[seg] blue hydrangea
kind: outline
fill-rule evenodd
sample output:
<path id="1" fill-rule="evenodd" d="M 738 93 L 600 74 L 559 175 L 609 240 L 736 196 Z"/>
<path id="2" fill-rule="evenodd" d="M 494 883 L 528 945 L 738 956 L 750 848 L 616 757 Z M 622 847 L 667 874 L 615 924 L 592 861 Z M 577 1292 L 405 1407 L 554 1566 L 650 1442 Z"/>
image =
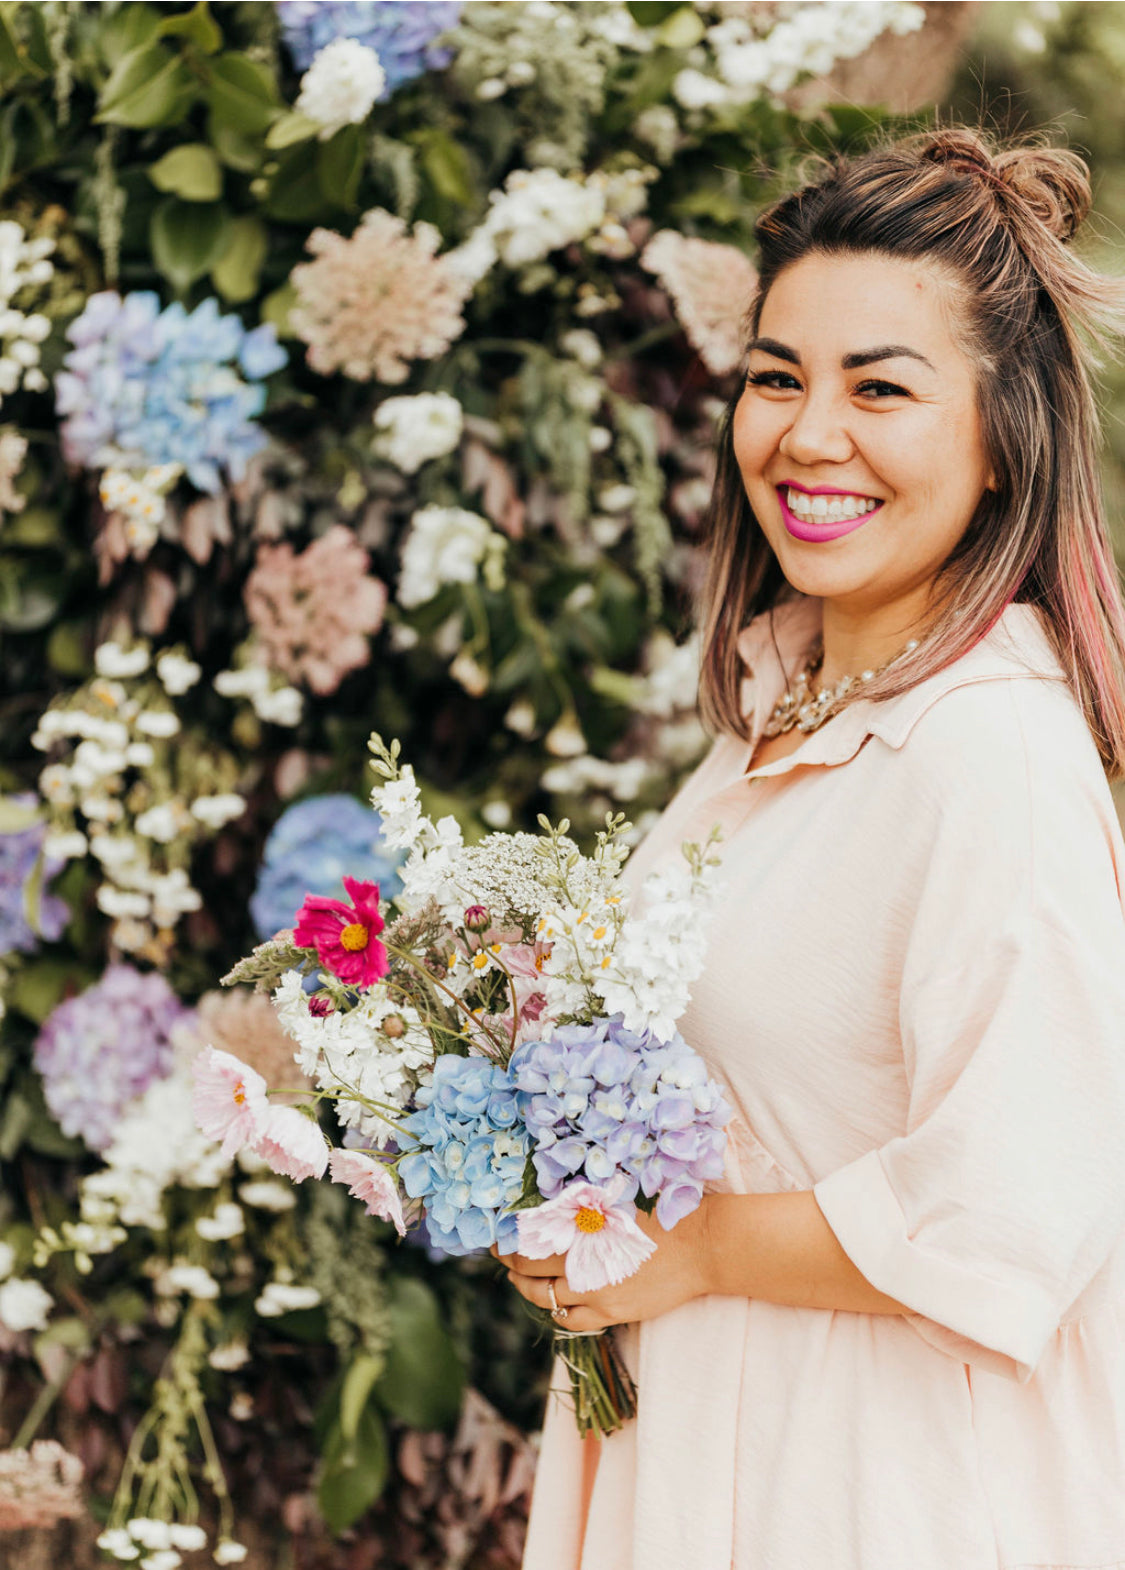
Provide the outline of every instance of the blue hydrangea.
<path id="1" fill-rule="evenodd" d="M 157 293 L 104 291 L 93 295 L 66 332 L 73 346 L 55 380 L 56 408 L 63 418 L 61 436 L 66 461 L 89 468 L 141 468 L 180 463 L 195 487 L 214 495 L 227 479 L 241 479 L 250 458 L 264 447 L 267 438 L 254 420 L 263 410 L 267 393 L 261 381 L 288 362 L 271 323 L 247 331 L 236 314 L 223 315 L 215 298 L 207 298 L 189 314 L 179 302 L 162 309 Z"/>
<path id="2" fill-rule="evenodd" d="M 418 1141 L 419 1148 L 402 1157 L 397 1170 L 407 1195 L 424 1200 L 430 1242 L 447 1253 L 461 1255 L 498 1245 L 503 1254 L 517 1250 L 517 1215 L 507 1209 L 520 1196 L 530 1140 L 519 1116 L 516 1093 L 506 1069 L 485 1058 L 442 1055 L 435 1060 L 432 1084 L 419 1089 L 416 1099 L 419 1109 L 401 1121 L 400 1127 Z"/>
<path id="3" fill-rule="evenodd" d="M 28 879 L 38 859 L 46 830 L 45 823 L 37 822 L 25 829 L 12 833 L 0 834 L 0 954 L 33 952 L 42 938 L 52 942 L 59 938 L 69 918 L 69 909 L 65 901 L 44 891 L 40 896 L 38 911 L 39 933 L 35 931 L 26 919 L 25 892 Z M 61 870 L 63 860 L 47 858 L 44 866 L 43 889 L 49 879 Z M 17 807 L 33 808 L 37 799 L 28 792 L 9 799 Z"/>
<path id="4" fill-rule="evenodd" d="M 443 68 L 452 57 L 451 50 L 437 48 L 432 42 L 439 34 L 457 24 L 462 7 L 459 0 L 337 0 L 278 0 L 276 7 L 284 38 L 299 70 L 306 71 L 320 50 L 337 38 L 352 38 L 375 50 L 386 75 L 385 99 L 401 84 L 430 70 Z"/>
<path id="5" fill-rule="evenodd" d="M 377 883 L 383 900 L 391 899 L 402 886 L 396 870 L 404 853 L 388 849 L 382 841 L 380 815 L 346 794 L 328 794 L 307 799 L 287 809 L 276 823 L 266 843 L 258 884 L 249 907 L 258 936 L 265 938 L 291 925 L 307 894 L 344 897 L 341 879 L 345 875 Z"/>
<path id="6" fill-rule="evenodd" d="M 620 1172 L 629 1183 L 625 1195 L 656 1197 L 656 1216 L 667 1229 L 699 1206 L 704 1182 L 721 1176 L 730 1110 L 700 1057 L 677 1034 L 667 1043 L 625 1029 L 619 1017 L 558 1028 L 550 1040 L 525 1042 L 514 1053 L 508 1070 L 519 1094 L 520 1113 L 534 1141 L 533 1161 L 541 1194 L 550 1200 L 573 1178 L 604 1184 Z"/>
<path id="7" fill-rule="evenodd" d="M 34 1065 L 42 1076 L 46 1103 L 66 1135 L 79 1135 L 92 1150 L 103 1151 L 112 1143 L 122 1111 L 153 1082 L 167 1076 L 173 1068 L 172 1029 L 194 1017 L 192 1011 L 182 1004 L 159 973 L 143 973 L 126 964 L 110 965 L 98 983 L 56 1007 L 44 1023 L 34 1047 Z"/>

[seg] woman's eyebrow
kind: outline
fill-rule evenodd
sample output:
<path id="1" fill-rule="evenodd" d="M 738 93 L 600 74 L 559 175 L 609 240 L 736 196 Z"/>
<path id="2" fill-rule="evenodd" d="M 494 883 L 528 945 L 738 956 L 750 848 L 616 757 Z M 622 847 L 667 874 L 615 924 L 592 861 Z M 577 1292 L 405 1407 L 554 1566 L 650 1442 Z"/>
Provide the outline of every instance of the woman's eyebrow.
<path id="1" fill-rule="evenodd" d="M 846 354 L 841 361 L 841 367 L 846 370 L 858 369 L 887 359 L 908 358 L 921 362 L 932 370 L 936 369 L 925 356 L 908 346 L 891 344 Z M 751 341 L 748 351 L 758 350 L 795 365 L 801 365 L 799 354 L 793 349 L 772 338 L 760 337 Z"/>

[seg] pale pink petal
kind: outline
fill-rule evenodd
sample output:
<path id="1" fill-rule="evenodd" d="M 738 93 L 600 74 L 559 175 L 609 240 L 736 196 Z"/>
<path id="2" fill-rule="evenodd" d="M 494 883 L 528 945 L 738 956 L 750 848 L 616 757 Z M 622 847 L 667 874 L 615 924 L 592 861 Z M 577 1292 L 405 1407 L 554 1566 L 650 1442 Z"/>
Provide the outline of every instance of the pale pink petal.
<path id="1" fill-rule="evenodd" d="M 193 1110 L 197 1126 L 212 1139 L 222 1141 L 222 1154 L 229 1158 L 239 1149 L 258 1140 L 270 1115 L 266 1081 L 254 1070 L 229 1053 L 207 1046 L 194 1059 L 191 1066 L 194 1080 Z"/>
<path id="2" fill-rule="evenodd" d="M 595 1233 L 578 1232 L 566 1256 L 566 1280 L 572 1291 L 583 1293 L 595 1291 L 606 1285 L 615 1285 L 633 1274 L 655 1251 L 656 1245 L 623 1209 L 607 1210 L 605 1228 Z"/>
<path id="3" fill-rule="evenodd" d="M 327 1167 L 329 1150 L 319 1126 L 295 1106 L 277 1106 L 271 1108 L 263 1132 L 254 1147 L 275 1172 L 299 1182 L 310 1176 L 322 1177 Z"/>
<path id="4" fill-rule="evenodd" d="M 564 1193 L 536 1208 L 520 1211 L 517 1218 L 519 1245 L 519 1252 L 528 1258 L 537 1259 L 565 1253 L 575 1239 L 574 1208 L 560 1203 L 566 1198 Z"/>
<path id="5" fill-rule="evenodd" d="M 365 1204 L 367 1212 L 394 1225 L 400 1236 L 405 1236 L 406 1229 L 401 1196 L 393 1179 L 385 1164 L 363 1152 L 336 1148 L 329 1155 L 328 1166 L 332 1180 L 347 1185 L 351 1194 Z"/>

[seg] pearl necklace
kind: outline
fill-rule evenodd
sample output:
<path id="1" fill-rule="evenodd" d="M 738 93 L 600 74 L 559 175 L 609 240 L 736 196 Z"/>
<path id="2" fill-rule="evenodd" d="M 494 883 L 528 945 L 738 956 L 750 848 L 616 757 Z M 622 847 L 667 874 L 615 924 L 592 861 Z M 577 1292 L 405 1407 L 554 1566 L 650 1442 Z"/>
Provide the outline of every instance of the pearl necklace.
<path id="1" fill-rule="evenodd" d="M 818 641 L 808 661 L 793 683 L 775 705 L 763 729 L 764 737 L 773 737 L 796 728 L 807 734 L 815 731 L 837 712 L 852 695 L 918 646 L 918 639 L 912 639 L 903 648 L 877 668 L 867 669 L 856 676 L 845 676 L 833 686 L 813 692 L 812 679 L 821 668 L 824 654 L 822 641 Z"/>

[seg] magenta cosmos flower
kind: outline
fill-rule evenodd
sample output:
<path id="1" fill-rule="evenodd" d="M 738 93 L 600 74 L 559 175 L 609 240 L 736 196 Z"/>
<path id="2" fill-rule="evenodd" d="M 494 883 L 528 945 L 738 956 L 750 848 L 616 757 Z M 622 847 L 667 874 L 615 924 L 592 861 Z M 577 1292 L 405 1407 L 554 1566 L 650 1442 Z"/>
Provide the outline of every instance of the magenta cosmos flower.
<path id="1" fill-rule="evenodd" d="M 401 1196 L 394 1181 L 385 1164 L 360 1151 L 337 1148 L 332 1151 L 329 1160 L 329 1169 L 332 1179 L 347 1186 L 352 1196 L 363 1202 L 368 1213 L 393 1224 L 401 1237 L 405 1236 L 406 1228 Z"/>
<path id="2" fill-rule="evenodd" d="M 377 936 L 383 929 L 384 923 L 379 913 L 379 885 L 346 877 L 342 881 L 353 904 L 318 895 L 308 895 L 296 917 L 293 942 L 300 947 L 314 947 L 324 967 L 346 983 L 362 987 L 371 986 L 387 972 L 389 965 L 387 953 Z"/>
<path id="3" fill-rule="evenodd" d="M 266 1080 L 254 1070 L 229 1053 L 207 1046 L 197 1054 L 191 1065 L 194 1080 L 193 1107 L 196 1124 L 209 1138 L 222 1142 L 222 1155 L 229 1158 L 244 1146 L 257 1144 L 270 1114 Z"/>
<path id="4" fill-rule="evenodd" d="M 656 1245 L 637 1225 L 632 1203 L 618 1204 L 623 1185 L 616 1183 L 602 1187 L 579 1181 L 568 1185 L 553 1199 L 536 1208 L 518 1212 L 519 1252 L 529 1258 L 546 1258 L 555 1254 L 565 1254 L 566 1281 L 573 1292 L 591 1292 L 626 1279 L 655 1251 Z"/>

